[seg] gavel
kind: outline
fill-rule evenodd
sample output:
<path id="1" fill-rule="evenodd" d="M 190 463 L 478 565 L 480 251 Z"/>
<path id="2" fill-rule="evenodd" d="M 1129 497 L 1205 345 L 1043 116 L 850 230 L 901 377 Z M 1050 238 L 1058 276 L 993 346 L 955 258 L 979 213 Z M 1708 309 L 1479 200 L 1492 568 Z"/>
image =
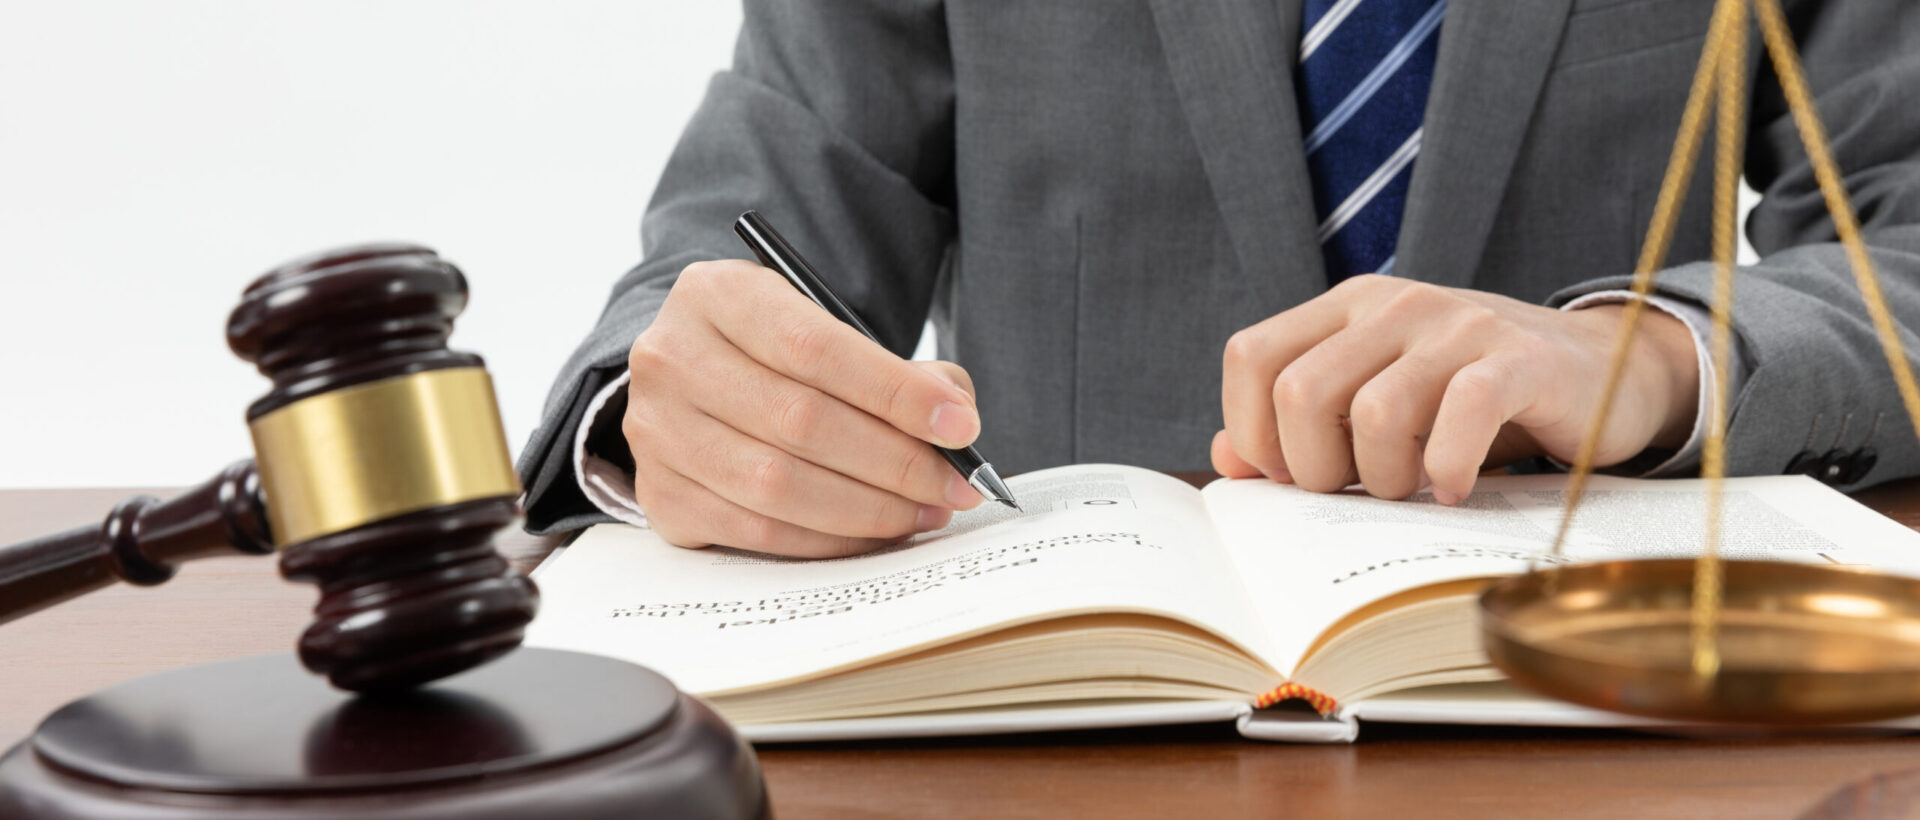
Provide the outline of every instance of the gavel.
<path id="1" fill-rule="evenodd" d="M 294 260 L 264 274 L 246 289 L 226 328 L 230 348 L 272 380 L 272 389 L 247 410 L 255 458 L 231 465 L 209 481 L 165 502 L 145 495 L 118 503 L 101 523 L 0 548 L 0 624 L 118 581 L 151 586 L 169 579 L 180 562 L 224 553 L 279 554 L 282 576 L 321 588 L 314 619 L 297 642 L 301 664 L 345 690 L 372 691 L 406 688 L 472 668 L 516 648 L 538 605 L 533 582 L 513 570 L 492 545 L 493 533 L 517 519 L 519 488 L 511 463 L 490 378 L 480 356 L 448 349 L 447 339 L 469 293 L 463 273 L 428 248 L 405 244 L 371 244 L 337 249 Z"/>

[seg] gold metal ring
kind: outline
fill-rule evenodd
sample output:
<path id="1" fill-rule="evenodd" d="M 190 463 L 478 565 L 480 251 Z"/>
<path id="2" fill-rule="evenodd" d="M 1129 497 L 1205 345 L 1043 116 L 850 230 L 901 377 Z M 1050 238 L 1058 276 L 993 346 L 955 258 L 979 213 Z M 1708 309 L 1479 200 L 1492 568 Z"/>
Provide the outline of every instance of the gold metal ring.
<path id="1" fill-rule="evenodd" d="M 371 382 L 306 398 L 259 417 L 250 424 L 271 528 L 277 547 L 294 544 L 401 514 L 479 498 L 518 496 L 520 489 L 512 466 L 490 377 L 482 367 L 435 370 Z"/>

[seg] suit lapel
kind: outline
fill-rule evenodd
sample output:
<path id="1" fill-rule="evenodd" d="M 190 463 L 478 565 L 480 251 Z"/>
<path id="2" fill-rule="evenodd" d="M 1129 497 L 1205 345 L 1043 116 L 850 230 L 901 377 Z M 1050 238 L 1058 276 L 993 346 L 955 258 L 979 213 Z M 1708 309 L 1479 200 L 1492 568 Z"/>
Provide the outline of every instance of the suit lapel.
<path id="1" fill-rule="evenodd" d="M 1572 0 L 1450 0 L 1442 28 L 1434 79 L 1424 119 L 1421 153 L 1416 161 L 1398 242 L 1396 274 L 1458 288 L 1471 285 L 1516 159 L 1560 39 Z"/>
<path id="2" fill-rule="evenodd" d="M 1285 306 L 1311 297 L 1324 287 L 1324 267 L 1315 235 L 1315 217 L 1291 77 L 1298 44 L 1301 0 L 1152 0 L 1152 9 L 1168 65 L 1226 227 L 1253 292 L 1274 306 Z"/>

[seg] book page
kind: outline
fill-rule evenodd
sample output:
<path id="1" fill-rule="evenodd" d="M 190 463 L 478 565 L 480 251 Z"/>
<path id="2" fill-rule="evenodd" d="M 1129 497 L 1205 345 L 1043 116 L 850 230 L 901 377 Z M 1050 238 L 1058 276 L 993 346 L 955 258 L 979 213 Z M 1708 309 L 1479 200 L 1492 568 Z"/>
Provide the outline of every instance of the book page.
<path id="1" fill-rule="evenodd" d="M 1423 492 L 1406 501 L 1381 501 L 1353 488 L 1338 494 L 1318 494 L 1261 479 L 1217 482 L 1203 491 L 1221 537 L 1275 643 L 1274 664 L 1290 674 L 1314 638 L 1348 612 L 1388 595 L 1436 582 L 1517 574 L 1544 558 L 1560 520 L 1567 478 L 1563 475 L 1483 476 L 1470 497 L 1450 509 Z M 1735 559 L 1771 559 L 1868 566 L 1880 571 L 1920 575 L 1920 535 L 1805 475 L 1727 479 L 1725 486 L 1721 555 Z M 1696 556 L 1704 546 L 1704 482 L 1696 479 L 1635 479 L 1595 476 L 1566 545 L 1567 561 Z"/>
<path id="2" fill-rule="evenodd" d="M 1214 533 L 1199 493 L 1178 479 L 1128 466 L 1084 465 L 1035 472 L 1008 480 L 1024 513 L 990 503 L 956 516 L 949 528 L 871 555 L 819 561 L 792 560 L 721 548 L 690 550 L 673 547 L 646 530 L 625 526 L 593 527 L 539 574 L 543 609 L 528 630 L 527 644 L 613 655 L 652 667 L 696 694 L 735 691 L 814 676 L 1005 626 L 1091 611 L 1164 614 L 1206 629 L 1246 648 L 1265 640 L 1256 616 Z"/>

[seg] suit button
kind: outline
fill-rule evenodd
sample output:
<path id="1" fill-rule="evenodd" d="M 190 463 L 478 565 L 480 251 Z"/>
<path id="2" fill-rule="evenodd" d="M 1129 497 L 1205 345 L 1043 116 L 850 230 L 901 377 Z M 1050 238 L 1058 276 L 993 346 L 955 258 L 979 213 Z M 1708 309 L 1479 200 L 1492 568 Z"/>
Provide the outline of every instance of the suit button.
<path id="1" fill-rule="evenodd" d="M 1836 449 L 1828 451 L 1820 461 L 1819 472 L 1813 476 L 1824 483 L 1836 486 L 1844 482 L 1843 478 L 1852 468 L 1853 461 L 1850 455 Z"/>
<path id="2" fill-rule="evenodd" d="M 1858 450 L 1854 451 L 1847 460 L 1849 467 L 1840 483 L 1851 485 L 1863 480 L 1870 472 L 1877 463 L 1877 453 L 1872 447 L 1863 447 Z"/>
<path id="3" fill-rule="evenodd" d="M 1784 474 L 1799 474 L 1817 476 L 1822 463 L 1821 456 L 1810 450 L 1804 450 L 1792 457 L 1785 469 Z"/>

